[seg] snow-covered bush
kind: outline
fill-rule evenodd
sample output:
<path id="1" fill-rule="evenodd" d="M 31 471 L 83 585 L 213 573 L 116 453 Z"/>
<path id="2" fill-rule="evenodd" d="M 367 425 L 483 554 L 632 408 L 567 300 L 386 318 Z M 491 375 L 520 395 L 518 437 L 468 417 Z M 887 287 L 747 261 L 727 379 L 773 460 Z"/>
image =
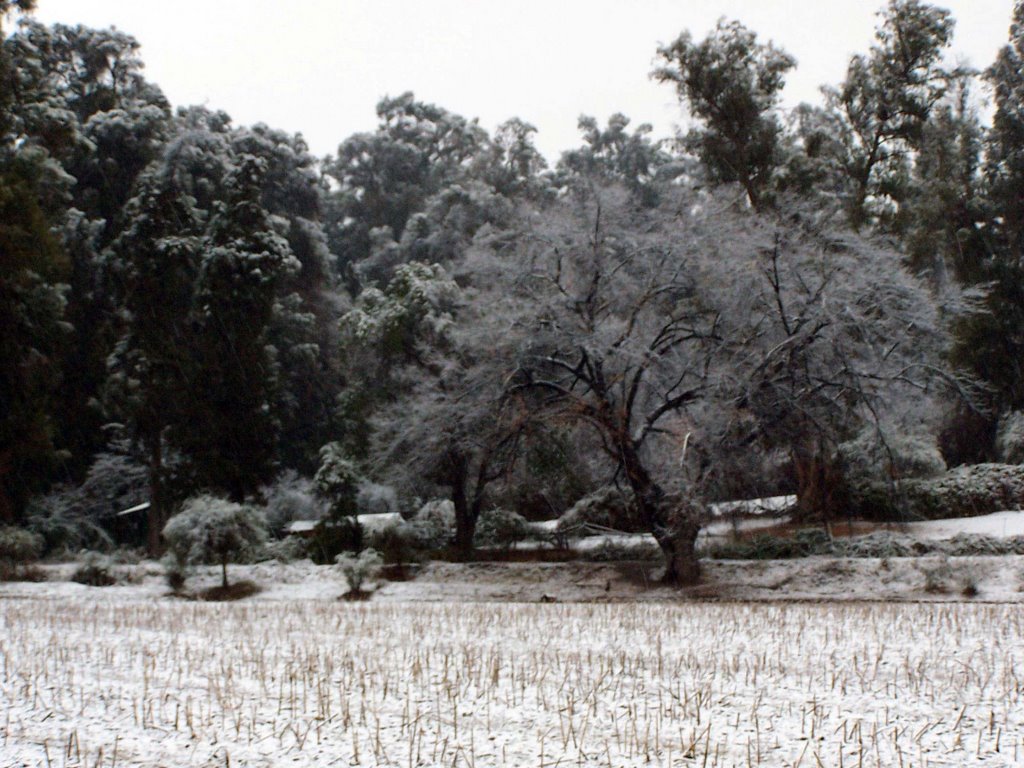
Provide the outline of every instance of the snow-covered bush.
<path id="1" fill-rule="evenodd" d="M 586 525 L 623 532 L 634 533 L 643 532 L 644 528 L 638 518 L 635 504 L 631 492 L 611 486 L 604 486 L 579 500 L 560 517 L 557 528 L 560 533 L 574 533 Z"/>
<path id="2" fill-rule="evenodd" d="M 481 513 L 475 532 L 474 541 L 475 546 L 482 547 L 500 547 L 504 549 L 508 549 L 518 542 L 526 538 L 532 530 L 523 516 L 515 512 L 499 508 L 485 511 Z"/>
<path id="3" fill-rule="evenodd" d="M 1000 462 L 1008 464 L 1024 464 L 1024 412 L 1016 411 L 1007 413 L 1000 417 L 995 441 L 996 455 Z"/>
<path id="4" fill-rule="evenodd" d="M 276 535 L 280 534 L 287 524 L 296 520 L 320 520 L 327 510 L 324 501 L 316 495 L 313 481 L 299 475 L 293 470 L 287 470 L 275 479 L 273 483 L 261 489 L 261 494 L 265 501 L 265 514 L 270 531 Z"/>
<path id="5" fill-rule="evenodd" d="M 117 579 L 112 573 L 113 565 L 112 558 L 102 553 L 89 551 L 82 554 L 80 561 L 71 577 L 72 581 L 89 586 L 99 587 L 110 586 L 116 583 Z"/>
<path id="6" fill-rule="evenodd" d="M 85 549 L 107 551 L 117 543 L 136 545 L 142 543 L 143 530 L 136 518 L 119 518 L 117 513 L 148 500 L 150 492 L 147 469 L 132 453 L 126 441 L 116 441 L 105 451 L 96 456 L 80 486 L 62 485 L 30 502 L 27 512 L 27 522 L 30 528 L 43 536 L 45 552 L 75 552 Z"/>
<path id="7" fill-rule="evenodd" d="M 308 541 L 306 548 L 308 555 L 313 562 L 319 565 L 326 565 L 334 562 L 336 556 L 346 551 L 350 552 L 359 551 L 363 545 L 363 531 L 355 516 L 343 516 L 339 518 L 324 518 L 316 526 L 312 536 Z"/>
<path id="8" fill-rule="evenodd" d="M 418 547 L 427 550 L 435 550 L 443 548 L 449 544 L 454 534 L 455 526 L 455 517 L 454 504 L 449 500 L 433 500 L 427 502 L 418 510 L 409 523 L 413 530 L 413 535 Z"/>
<path id="9" fill-rule="evenodd" d="M 43 496 L 37 497 L 30 501 L 26 511 L 26 526 L 41 537 L 44 553 L 78 552 L 84 549 L 105 550 L 113 546 L 113 541 L 104 527 L 83 508 L 81 489 L 68 485 L 62 485 Z"/>
<path id="10" fill-rule="evenodd" d="M 34 561 L 40 556 L 43 545 L 43 540 L 39 535 L 28 530 L 11 526 L 0 527 L 0 580 L 16 579 L 26 565 Z"/>
<path id="11" fill-rule="evenodd" d="M 348 586 L 350 594 L 361 594 L 363 585 L 367 579 L 371 578 L 376 574 L 382 563 L 381 555 L 373 549 L 365 549 L 357 555 L 346 553 L 338 555 L 335 559 L 337 568 L 341 573 Z"/>
<path id="12" fill-rule="evenodd" d="M 936 438 L 932 435 L 897 432 L 881 436 L 875 428 L 869 428 L 861 433 L 856 439 L 842 444 L 839 448 L 840 459 L 847 479 L 852 482 L 872 482 L 885 481 L 891 478 L 921 478 L 934 477 L 946 471 L 946 465 L 939 450 Z"/>
<path id="13" fill-rule="evenodd" d="M 266 522 L 261 512 L 253 508 L 218 498 L 204 495 L 193 498 L 186 502 L 181 512 L 170 519 L 163 531 L 163 535 L 177 562 L 190 563 L 220 564 L 222 572 L 222 587 L 228 588 L 227 564 L 253 553 L 266 539 Z"/>
<path id="14" fill-rule="evenodd" d="M 304 540 L 296 536 L 288 536 L 283 539 L 268 541 L 263 548 L 262 555 L 267 558 L 283 563 L 287 563 L 302 559 L 307 556 L 307 545 Z"/>
<path id="15" fill-rule="evenodd" d="M 866 518 L 884 520 L 926 520 L 983 515 L 998 511 L 1020 508 L 1024 503 L 1024 465 L 992 464 L 978 464 L 958 467 L 937 477 L 905 480 L 899 483 L 894 494 L 889 484 L 879 483 L 865 483 L 852 485 L 849 490 L 848 504 L 852 513 Z"/>

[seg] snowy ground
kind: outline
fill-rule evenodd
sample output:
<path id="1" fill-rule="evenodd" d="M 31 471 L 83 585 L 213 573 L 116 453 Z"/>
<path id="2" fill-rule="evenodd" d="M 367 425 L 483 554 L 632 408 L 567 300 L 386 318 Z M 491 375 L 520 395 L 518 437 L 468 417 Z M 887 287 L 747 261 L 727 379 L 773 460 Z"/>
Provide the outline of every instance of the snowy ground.
<path id="1" fill-rule="evenodd" d="M 850 559 L 816 557 L 784 561 L 705 561 L 701 586 L 681 591 L 656 585 L 657 565 L 637 563 L 433 563 L 406 582 L 382 582 L 368 603 L 340 601 L 344 586 L 331 569 L 305 563 L 232 566 L 232 579 L 248 578 L 264 588 L 258 595 L 227 605 L 170 598 L 157 563 L 122 566 L 123 585 L 96 589 L 65 581 L 73 565 L 47 566 L 49 582 L 0 584 L 0 767 L 65 768 L 224 766 L 696 766 L 1011 766 L 1024 761 L 1024 556 L 1009 557 Z M 949 536 L 969 526 L 992 536 L 1024 534 L 1024 513 L 1003 513 L 968 521 L 919 524 L 910 530 L 916 536 Z M 217 583 L 219 570 L 210 567 L 191 579 L 195 589 Z"/>
<path id="2" fill-rule="evenodd" d="M 96 589 L 85 599 L 10 599 L 0 601 L 0 718 L 4 718 L 0 765 L 9 766 L 442 766 L 905 766 L 1020 765 L 1024 758 L 1024 617 L 1018 606 L 969 604 L 743 604 L 739 603 L 497 604 L 352 603 L 333 600 L 257 601 L 230 605 L 142 599 Z"/>

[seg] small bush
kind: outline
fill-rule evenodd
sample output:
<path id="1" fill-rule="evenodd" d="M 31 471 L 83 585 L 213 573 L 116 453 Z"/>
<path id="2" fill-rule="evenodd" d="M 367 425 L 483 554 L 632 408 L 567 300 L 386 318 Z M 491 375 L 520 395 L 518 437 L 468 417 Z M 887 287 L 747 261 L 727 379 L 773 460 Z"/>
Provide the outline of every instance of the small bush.
<path id="1" fill-rule="evenodd" d="M 248 556 L 262 546 L 266 539 L 266 523 L 262 513 L 252 508 L 210 496 L 199 496 L 187 501 L 181 512 L 170 519 L 162 532 L 170 550 L 179 563 L 196 563 L 219 564 L 222 569 L 222 587 L 228 587 L 227 564 Z"/>
<path id="2" fill-rule="evenodd" d="M 924 577 L 924 591 L 933 594 L 946 594 L 950 591 L 949 583 L 954 573 L 947 557 L 943 556 L 918 565 L 918 569 Z"/>
<path id="3" fill-rule="evenodd" d="M 420 557 L 424 548 L 420 542 L 418 529 L 412 524 L 404 522 L 396 525 L 390 525 L 374 531 L 368 537 L 371 548 L 379 552 L 385 564 L 397 566 L 399 573 L 404 565 L 417 561 Z"/>
<path id="4" fill-rule="evenodd" d="M 171 590 L 175 593 L 179 593 L 184 589 L 188 576 L 188 564 L 182 561 L 171 552 L 167 552 L 161 560 L 164 570 L 165 580 Z"/>
<path id="5" fill-rule="evenodd" d="M 454 504 L 449 500 L 434 500 L 426 503 L 418 510 L 409 523 L 413 537 L 417 547 L 424 550 L 432 551 L 441 549 L 448 545 L 454 536 L 455 524 L 455 517 Z"/>
<path id="6" fill-rule="evenodd" d="M 264 546 L 262 554 L 266 558 L 275 560 L 281 563 L 288 563 L 303 559 L 307 556 L 307 542 L 296 536 L 290 536 L 283 539 L 270 541 Z"/>
<path id="7" fill-rule="evenodd" d="M 88 551 L 83 554 L 81 559 L 71 577 L 72 581 L 89 586 L 98 587 L 111 586 L 118 582 L 112 571 L 114 563 L 110 557 L 98 552 Z"/>
<path id="8" fill-rule="evenodd" d="M 525 518 L 515 512 L 502 509 L 492 509 L 482 513 L 476 527 L 474 539 L 474 545 L 478 547 L 499 547 L 507 550 L 530 535 L 531 529 Z"/>
<path id="9" fill-rule="evenodd" d="M 357 595 L 364 593 L 363 586 L 367 579 L 371 578 L 375 575 L 382 564 L 381 556 L 374 549 L 365 549 L 356 556 L 348 553 L 338 555 L 335 560 L 337 566 L 348 586 L 348 593 Z"/>
<path id="10" fill-rule="evenodd" d="M 868 519 L 885 520 L 929 520 L 983 515 L 1002 510 L 1019 508 L 1024 502 L 1024 465 L 994 464 L 980 464 L 960 467 L 933 478 L 910 479 L 899 483 L 894 494 L 888 485 L 877 483 L 852 484 L 849 489 L 849 502 L 851 514 Z"/>
<path id="11" fill-rule="evenodd" d="M 261 495 L 265 500 L 265 514 L 269 529 L 275 535 L 279 535 L 290 522 L 297 520 L 319 520 L 326 514 L 326 505 L 322 499 L 318 497 L 312 481 L 299 475 L 291 469 L 280 475 L 272 484 L 261 489 Z"/>
<path id="12" fill-rule="evenodd" d="M 877 430 L 872 428 L 864 431 L 854 440 L 840 445 L 839 456 L 847 478 L 854 482 L 883 482 L 893 476 L 900 478 L 923 478 L 934 477 L 946 471 L 946 465 L 934 436 L 900 432 L 880 436 Z"/>
<path id="13" fill-rule="evenodd" d="M 28 565 L 39 558 L 43 545 L 43 538 L 35 533 L 25 529 L 10 526 L 0 527 L 0 580 L 15 580 L 27 573 Z"/>

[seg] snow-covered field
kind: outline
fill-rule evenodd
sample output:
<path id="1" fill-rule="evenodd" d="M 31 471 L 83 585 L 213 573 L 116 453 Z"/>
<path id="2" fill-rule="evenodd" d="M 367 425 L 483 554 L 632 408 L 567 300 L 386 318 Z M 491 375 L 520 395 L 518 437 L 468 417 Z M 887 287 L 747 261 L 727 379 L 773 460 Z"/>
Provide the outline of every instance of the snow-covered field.
<path id="1" fill-rule="evenodd" d="M 1024 616 L 1018 606 L 974 604 L 495 604 L 351 603 L 334 600 L 260 601 L 227 605 L 133 598 L 123 593 L 94 589 L 77 600 L 57 595 L 0 599 L 0 753 L 2 766 L 481 766 L 907 766 L 1018 765 L 1024 762 Z"/>

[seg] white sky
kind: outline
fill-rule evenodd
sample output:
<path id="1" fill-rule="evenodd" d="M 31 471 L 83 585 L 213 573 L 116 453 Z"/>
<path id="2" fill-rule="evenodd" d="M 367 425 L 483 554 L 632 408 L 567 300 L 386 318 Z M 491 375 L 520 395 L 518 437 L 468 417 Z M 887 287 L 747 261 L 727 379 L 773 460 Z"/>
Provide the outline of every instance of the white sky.
<path id="1" fill-rule="evenodd" d="M 350 134 L 376 127 L 375 106 L 380 97 L 413 90 L 418 98 L 471 118 L 476 116 L 489 132 L 508 117 L 519 116 L 538 127 L 537 144 L 550 160 L 580 143 L 576 122 L 581 113 L 595 115 L 603 123 L 613 112 L 624 112 L 635 124 L 653 123 L 656 137 L 671 135 L 684 118 L 671 87 L 650 81 L 657 44 L 671 42 L 685 28 L 701 40 L 721 16 L 736 18 L 798 58 L 798 68 L 789 76 L 783 103 L 818 102 L 818 85 L 841 81 L 850 55 L 869 49 L 880 0 L 504 0 L 230 0 L 38 0 L 36 18 L 43 22 L 117 27 L 140 40 L 148 78 L 160 86 L 174 105 L 202 104 L 229 112 L 238 125 L 259 122 L 304 135 L 315 155 L 326 155 Z M 957 19 L 954 52 L 979 69 L 988 65 L 1007 38 L 1013 0 L 939 0 Z"/>

